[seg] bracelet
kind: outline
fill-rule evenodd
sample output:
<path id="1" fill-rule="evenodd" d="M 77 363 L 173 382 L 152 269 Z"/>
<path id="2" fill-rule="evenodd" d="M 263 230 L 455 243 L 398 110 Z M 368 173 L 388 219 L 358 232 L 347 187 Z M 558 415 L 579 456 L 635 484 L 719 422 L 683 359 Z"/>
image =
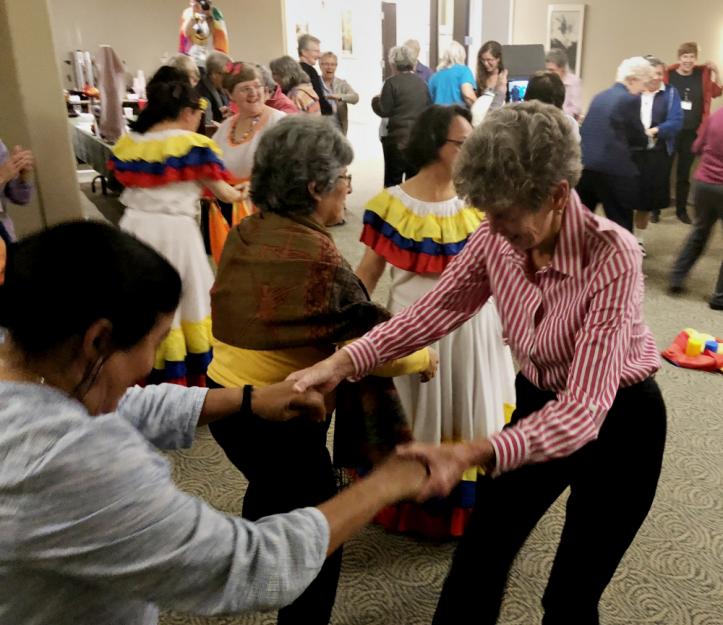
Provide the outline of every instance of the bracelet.
<path id="1" fill-rule="evenodd" d="M 242 401 L 240 409 L 240 414 L 242 418 L 246 418 L 253 415 L 252 404 L 252 394 L 254 389 L 253 385 L 248 384 L 243 386 L 243 390 Z"/>

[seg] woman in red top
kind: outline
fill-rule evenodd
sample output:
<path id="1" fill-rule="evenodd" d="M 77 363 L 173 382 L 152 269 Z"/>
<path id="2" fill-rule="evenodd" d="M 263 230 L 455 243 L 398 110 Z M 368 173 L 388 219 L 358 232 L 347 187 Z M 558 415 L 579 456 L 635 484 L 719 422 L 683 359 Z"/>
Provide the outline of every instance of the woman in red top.
<path id="1" fill-rule="evenodd" d="M 493 295 L 497 304 L 505 336 L 521 368 L 516 381 L 517 408 L 508 427 L 484 439 L 440 446 L 414 444 L 404 452 L 426 460 L 432 475 L 425 493 L 448 493 L 468 466 L 482 465 L 489 477 L 478 482 L 477 504 L 446 579 L 434 623 L 468 623 L 473 612 L 476 624 L 496 622 L 509 569 L 519 548 L 542 515 L 568 485 L 571 489 L 564 529 L 544 599 L 545 624 L 597 625 L 599 599 L 652 504 L 662 461 L 666 424 L 665 405 L 653 375 L 659 367 L 658 351 L 651 333 L 642 318 L 643 282 L 641 253 L 634 237 L 619 226 L 584 209 L 574 189 L 581 170 L 579 145 L 563 112 L 539 102 L 528 102 L 492 112 L 465 142 L 456 166 L 455 185 L 459 195 L 486 212 L 487 218 L 447 269 L 434 289 L 393 318 L 315 366 L 295 374 L 298 390 L 314 386 L 325 392 L 345 377 L 362 375 L 372 367 L 438 339 L 466 321 Z"/>

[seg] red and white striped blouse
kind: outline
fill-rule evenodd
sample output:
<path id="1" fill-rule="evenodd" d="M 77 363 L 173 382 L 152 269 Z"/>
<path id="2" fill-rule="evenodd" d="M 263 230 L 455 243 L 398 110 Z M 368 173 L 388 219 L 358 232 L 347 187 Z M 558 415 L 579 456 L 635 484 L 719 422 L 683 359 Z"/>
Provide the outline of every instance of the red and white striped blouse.
<path id="1" fill-rule="evenodd" d="M 505 336 L 525 376 L 539 388 L 554 391 L 558 398 L 508 429 L 489 437 L 496 454 L 496 473 L 506 472 L 522 465 L 567 456 L 596 438 L 619 387 L 626 387 L 642 381 L 659 369 L 660 362 L 653 336 L 642 319 L 643 283 L 641 255 L 635 238 L 619 226 L 588 211 L 573 191 L 563 216 L 562 227 L 551 263 L 533 275 L 527 271 L 527 255 L 514 249 L 501 235 L 493 234 L 485 221 L 442 275 L 436 287 L 418 301 L 346 348 L 360 377 L 380 363 L 405 355 L 444 336 L 475 314 L 492 294 L 495 298 Z"/>

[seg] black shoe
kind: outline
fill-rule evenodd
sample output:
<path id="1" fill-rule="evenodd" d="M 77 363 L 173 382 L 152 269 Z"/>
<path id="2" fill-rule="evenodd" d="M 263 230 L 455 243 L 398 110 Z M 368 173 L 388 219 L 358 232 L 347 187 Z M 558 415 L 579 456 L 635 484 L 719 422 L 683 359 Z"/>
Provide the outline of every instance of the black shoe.
<path id="1" fill-rule="evenodd" d="M 723 311 L 723 303 L 719 303 L 711 301 L 710 300 L 709 305 L 709 306 L 712 310 Z"/>
<path id="2" fill-rule="evenodd" d="M 686 288 L 681 285 L 671 285 L 673 284 L 669 285 L 667 290 L 668 294 L 673 295 L 678 295 L 682 294 L 686 292 Z"/>
<path id="3" fill-rule="evenodd" d="M 687 212 L 688 211 L 682 210 L 684 211 L 680 211 L 676 212 L 676 215 L 679 220 L 683 223 L 688 225 L 692 224 L 692 221 L 689 216 Z"/>
<path id="4" fill-rule="evenodd" d="M 660 219 L 660 213 L 656 211 L 652 213 L 650 221 L 653 223 L 659 223 Z"/>

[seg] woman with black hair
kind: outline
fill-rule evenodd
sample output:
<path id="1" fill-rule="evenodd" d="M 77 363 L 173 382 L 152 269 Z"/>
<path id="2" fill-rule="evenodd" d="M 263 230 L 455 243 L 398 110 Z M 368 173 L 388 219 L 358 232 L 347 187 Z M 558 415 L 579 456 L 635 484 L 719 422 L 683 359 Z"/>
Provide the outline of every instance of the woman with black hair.
<path id="1" fill-rule="evenodd" d="M 171 381 L 182 384 L 205 385 L 205 373 L 211 357 L 210 306 L 209 291 L 214 281 L 198 225 L 199 202 L 204 186 L 225 202 L 241 201 L 241 192 L 228 184 L 229 175 L 221 159 L 223 153 L 212 140 L 195 132 L 208 102 L 198 97 L 184 73 L 166 65 L 158 70 L 147 86 L 148 103 L 131 127 L 131 132 L 123 136 L 114 146 L 110 166 L 119 182 L 125 187 L 120 199 L 126 208 L 119 225 L 160 252 L 181 275 L 183 290 L 180 304 L 175 313 L 171 331 L 158 348 L 151 379 Z"/>
<path id="2" fill-rule="evenodd" d="M 465 107 L 432 105 L 420 115 L 411 131 L 406 157 L 419 173 L 400 185 L 388 188 L 368 202 L 363 218 L 364 226 L 361 238 L 368 248 L 356 272 L 371 295 L 387 265 L 391 266 L 392 283 L 387 307 L 394 315 L 434 288 L 444 270 L 463 249 L 468 239 L 483 221 L 484 214 L 457 197 L 452 178 L 452 170 L 463 143 L 472 131 L 470 112 Z M 451 334 L 430 345 L 439 355 L 439 375 L 423 385 L 414 375 L 395 378 L 395 383 L 416 441 L 432 443 L 467 440 L 499 431 L 515 405 L 514 372 L 510 351 L 503 343 L 500 322 L 494 303 L 489 302 L 472 318 Z M 420 508 L 405 504 L 394 513 L 390 511 L 388 524 L 434 537 L 461 536 L 473 503 L 477 471 L 469 472 L 446 506 Z"/>
<path id="3" fill-rule="evenodd" d="M 420 463 L 394 459 L 335 498 L 254 522 L 221 513 L 199 499 L 179 490 L 173 482 L 170 463 L 157 450 L 190 447 L 198 425 L 232 420 L 267 419 L 278 423 L 296 417 L 324 419 L 325 407 L 320 393 L 293 393 L 291 381 L 267 386 L 207 390 L 170 385 L 130 387 L 149 373 L 156 349 L 170 330 L 183 286 L 177 271 L 153 249 L 116 228 L 92 221 L 61 224 L 10 246 L 5 283 L 0 288 L 0 323 L 9 333 L 0 355 L 0 616 L 2 623 L 156 625 L 159 608 L 209 615 L 278 608 L 293 601 L 313 581 L 328 556 L 384 506 L 399 498 L 415 496 L 424 480 L 424 467 Z"/>

